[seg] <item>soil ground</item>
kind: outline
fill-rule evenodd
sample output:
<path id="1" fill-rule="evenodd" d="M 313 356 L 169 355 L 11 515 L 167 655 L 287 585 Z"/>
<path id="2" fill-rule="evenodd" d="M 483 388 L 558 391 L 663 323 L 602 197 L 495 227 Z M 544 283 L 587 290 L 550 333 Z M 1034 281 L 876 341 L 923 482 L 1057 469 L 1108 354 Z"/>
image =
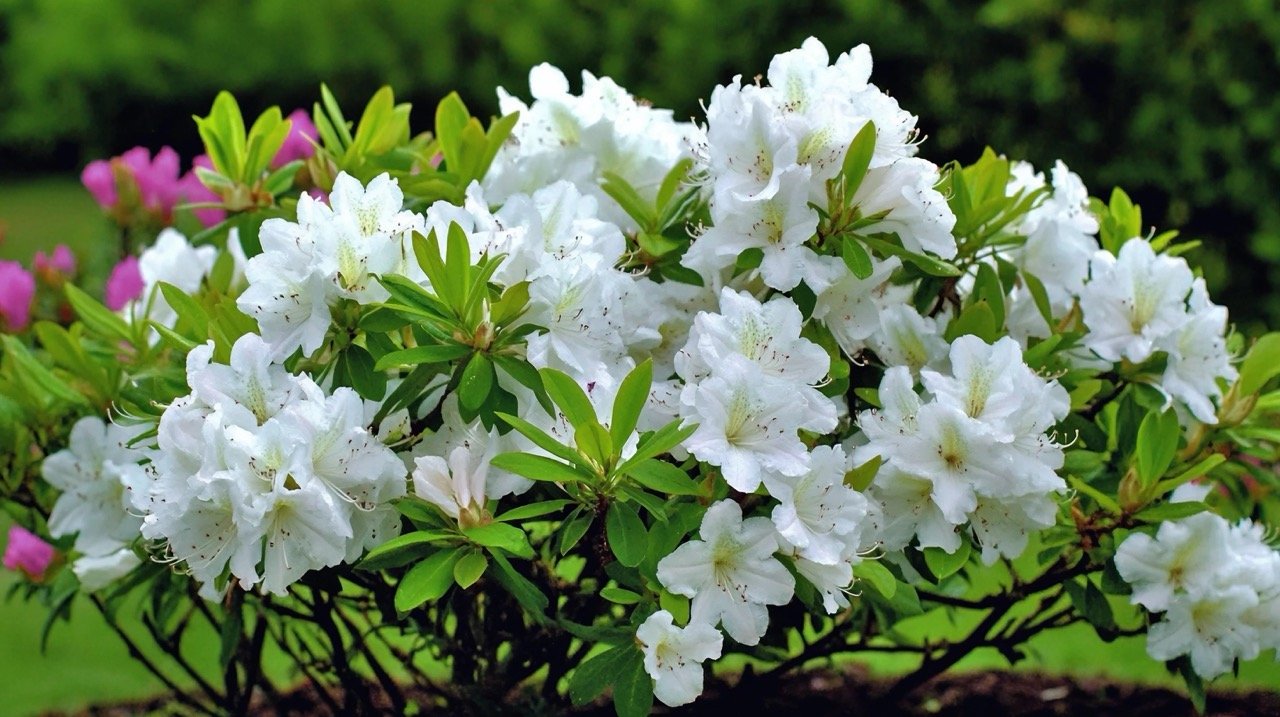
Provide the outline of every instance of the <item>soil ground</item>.
<path id="1" fill-rule="evenodd" d="M 898 705 L 888 706 L 877 700 L 889 684 L 855 668 L 844 672 L 816 671 L 789 678 L 774 686 L 753 688 L 749 681 L 733 689 L 712 690 L 688 708 L 660 713 L 704 717 L 742 716 L 763 714 L 772 717 L 825 717 L 829 715 L 898 715 L 929 717 L 1024 715 L 1038 717 L 1085 715 L 1092 717 L 1192 717 L 1196 713 L 1186 696 L 1167 688 L 1117 683 L 1099 679 L 1085 679 L 993 671 L 947 675 L 934 680 Z M 1280 692 L 1258 691 L 1236 692 L 1210 691 L 1206 714 L 1221 717 L 1251 717 L 1255 715 L 1280 715 Z M 274 705 L 259 701 L 251 710 L 250 715 L 315 715 L 331 713 L 311 689 L 304 687 L 283 695 Z M 164 697 L 147 701 L 98 706 L 74 713 L 50 713 L 80 717 L 120 717 L 151 714 L 171 714 L 177 703 Z M 516 698 L 511 704 L 476 706 L 474 714 L 546 715 L 559 714 L 559 710 Z M 614 714 L 609 706 L 597 706 L 576 713 L 592 717 Z M 423 714 L 443 714 L 427 709 Z"/>

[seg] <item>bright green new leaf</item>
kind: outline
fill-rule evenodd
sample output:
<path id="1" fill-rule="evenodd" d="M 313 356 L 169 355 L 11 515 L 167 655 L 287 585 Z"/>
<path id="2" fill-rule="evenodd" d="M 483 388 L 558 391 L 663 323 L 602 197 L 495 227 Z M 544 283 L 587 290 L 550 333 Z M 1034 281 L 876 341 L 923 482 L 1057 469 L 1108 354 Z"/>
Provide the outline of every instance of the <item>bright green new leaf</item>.
<path id="1" fill-rule="evenodd" d="M 590 481 L 593 476 L 567 464 L 546 457 L 532 454 L 511 452 L 495 455 L 491 462 L 492 466 L 533 480 L 563 483 L 586 481 Z"/>
<path id="2" fill-rule="evenodd" d="M 672 495 L 700 495 L 702 491 L 700 484 L 688 476 L 685 471 L 667 462 L 656 459 L 646 459 L 636 463 L 629 463 L 624 473 L 642 485 L 657 492 Z"/>
<path id="3" fill-rule="evenodd" d="M 466 589 L 476 583 L 488 567 L 488 560 L 484 553 L 477 551 L 467 553 L 455 563 L 453 570 L 454 580 L 459 587 Z"/>
<path id="4" fill-rule="evenodd" d="M 459 402 L 463 407 L 473 411 L 478 409 L 482 406 L 492 390 L 496 378 L 493 365 L 485 354 L 477 352 L 472 357 L 464 369 L 458 387 Z"/>
<path id="5" fill-rule="evenodd" d="M 1252 395 L 1259 392 L 1267 382 L 1280 373 L 1280 333 L 1270 333 L 1261 337 L 1250 349 L 1240 366 L 1236 392 L 1242 397 Z"/>
<path id="6" fill-rule="evenodd" d="M 845 196 L 850 199 L 856 193 L 867 173 L 875 148 L 877 136 L 877 130 L 873 122 L 867 121 L 855 136 L 848 149 L 842 163 L 841 175 L 845 184 Z"/>
<path id="7" fill-rule="evenodd" d="M 619 447 L 623 446 L 634 430 L 652 387 L 652 360 L 646 359 L 628 373 L 619 386 L 614 402 L 610 426 L 610 435 L 614 446 Z"/>
<path id="8" fill-rule="evenodd" d="M 515 526 L 505 523 L 495 522 L 464 529 L 464 533 L 468 539 L 481 546 L 489 548 L 501 549 L 522 558 L 530 559 L 534 556 L 525 531 Z"/>
<path id="9" fill-rule="evenodd" d="M 612 552 L 621 564 L 628 567 L 635 567 L 643 560 L 647 549 L 647 531 L 638 513 L 628 503 L 614 502 L 610 504 L 606 518 L 606 535 Z"/>
<path id="10" fill-rule="evenodd" d="M 394 600 L 396 609 L 401 612 L 407 612 L 429 601 L 437 599 L 442 596 L 454 582 L 454 567 L 461 557 L 462 550 L 450 548 L 435 553 L 416 565 L 405 574 L 397 588 Z"/>
<path id="11" fill-rule="evenodd" d="M 1175 414 L 1171 409 L 1158 413 L 1149 413 L 1142 421 L 1138 430 L 1135 455 L 1139 477 L 1144 485 L 1150 485 L 1161 478 L 1170 466 L 1175 456 L 1181 431 Z"/>

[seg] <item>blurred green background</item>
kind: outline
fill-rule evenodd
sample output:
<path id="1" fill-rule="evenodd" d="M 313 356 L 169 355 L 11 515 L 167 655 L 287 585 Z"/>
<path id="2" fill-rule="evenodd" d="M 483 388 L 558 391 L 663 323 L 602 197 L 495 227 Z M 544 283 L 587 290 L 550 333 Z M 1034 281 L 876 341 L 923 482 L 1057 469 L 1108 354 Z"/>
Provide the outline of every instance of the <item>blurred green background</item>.
<path id="1" fill-rule="evenodd" d="M 1274 0 L 847 0 L 843 2 L 739 0 L 633 0 L 621 4 L 574 0 L 432 0 L 428 2 L 317 0 L 301 3 L 207 0 L 198 4 L 156 0 L 0 0 L 0 257 L 28 260 L 34 251 L 63 241 L 83 250 L 109 236 L 96 208 L 75 177 L 86 162 L 136 146 L 175 146 L 187 161 L 199 151 L 191 115 L 206 112 L 217 90 L 232 89 L 249 114 L 270 105 L 310 107 L 323 80 L 353 113 L 383 83 L 417 107 L 414 129 L 427 129 L 436 100 L 456 88 L 477 113 L 496 112 L 496 85 L 526 97 L 528 68 L 546 60 L 574 75 L 583 69 L 611 76 L 640 96 L 692 118 L 715 84 L 765 72 L 770 57 L 815 34 L 836 54 L 860 42 L 870 43 L 876 63 L 873 80 L 921 117 L 924 157 L 973 161 L 986 145 L 1046 168 L 1062 157 L 1098 196 L 1121 184 L 1143 207 L 1145 222 L 1205 241 L 1191 258 L 1203 264 L 1216 300 L 1230 307 L 1234 321 L 1255 333 L 1262 325 L 1280 326 L 1280 294 L 1270 287 L 1280 276 L 1280 92 L 1280 12 Z M 0 606 L 0 714 L 19 714 L 106 698 L 150 693 L 157 687 L 128 661 L 88 605 L 79 605 L 73 625 L 56 628 L 49 659 L 34 658 L 42 610 L 9 602 Z M 1044 667 L 1159 681 L 1164 669 L 1144 656 L 1140 639 L 1101 652 L 1086 627 L 1037 641 Z M 1280 672 L 1269 660 L 1244 672 L 1243 683 L 1276 685 Z M 972 665 L 999 661 L 991 654 Z"/>

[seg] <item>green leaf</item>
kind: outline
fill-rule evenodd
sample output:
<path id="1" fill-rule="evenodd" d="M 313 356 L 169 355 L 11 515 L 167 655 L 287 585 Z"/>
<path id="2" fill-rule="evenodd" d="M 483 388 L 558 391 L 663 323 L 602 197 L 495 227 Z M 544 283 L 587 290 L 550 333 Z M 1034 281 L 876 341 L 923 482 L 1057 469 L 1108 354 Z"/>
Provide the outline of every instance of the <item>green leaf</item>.
<path id="1" fill-rule="evenodd" d="M 1170 466 L 1176 454 L 1181 430 L 1175 414 L 1171 409 L 1158 413 L 1148 413 L 1141 423 L 1138 432 L 1135 453 L 1138 473 L 1143 485 L 1148 486 L 1160 479 Z"/>
<path id="2" fill-rule="evenodd" d="M 477 352 L 472 357 L 464 369 L 458 387 L 459 402 L 464 408 L 474 411 L 479 409 L 488 397 L 493 387 L 496 378 L 493 365 L 485 354 Z"/>
<path id="3" fill-rule="evenodd" d="M 841 256 L 848 269 L 859 279 L 867 279 L 873 272 L 873 266 L 869 255 L 861 243 L 851 236 L 845 236 L 841 244 Z"/>
<path id="4" fill-rule="evenodd" d="M 1077 490 L 1089 496 L 1095 500 L 1101 508 L 1112 514 L 1117 515 L 1123 512 L 1116 500 L 1094 487 L 1084 480 L 1074 475 L 1068 475 L 1067 478 L 1070 485 Z"/>
<path id="5" fill-rule="evenodd" d="M 640 594 L 634 592 L 623 588 L 611 585 L 603 588 L 599 591 L 599 595 L 606 600 L 618 604 L 626 605 L 639 603 L 643 598 Z"/>
<path id="6" fill-rule="evenodd" d="M 448 363 L 467 355 L 472 351 L 471 347 L 458 344 L 438 344 L 434 345 L 426 345 L 395 351 L 382 356 L 375 364 L 376 370 L 385 370 L 391 368 L 405 366 L 416 366 L 421 364 Z"/>
<path id="7" fill-rule="evenodd" d="M 523 558 L 530 559 L 534 556 L 525 531 L 513 525 L 496 522 L 464 529 L 463 532 L 467 538 L 481 546 L 496 549 L 501 549 Z"/>
<path id="8" fill-rule="evenodd" d="M 404 565 L 428 554 L 436 542 L 453 537 L 449 532 L 435 530 L 406 533 L 391 539 L 369 551 L 367 555 L 356 565 L 360 570 L 377 571 Z"/>
<path id="9" fill-rule="evenodd" d="M 1033 298 L 1034 304 L 1048 327 L 1054 328 L 1054 319 L 1050 301 L 1046 288 L 1039 278 L 1025 271 L 1022 275 L 1024 284 Z"/>
<path id="10" fill-rule="evenodd" d="M 941 277 L 953 277 L 960 276 L 962 272 L 955 266 L 939 259 L 907 250 L 884 240 L 869 236 L 862 236 L 860 240 L 879 253 L 885 256 L 897 256 L 929 275 Z"/>
<path id="11" fill-rule="evenodd" d="M 574 501 L 564 499 L 555 499 L 530 504 L 518 507 L 498 515 L 495 520 L 499 522 L 508 522 L 526 520 L 531 518 L 540 517 L 559 511 Z"/>
<path id="12" fill-rule="evenodd" d="M 847 472 L 844 479 L 845 484 L 857 491 L 861 492 L 866 490 L 872 482 L 884 459 L 877 455 L 860 465 Z"/>
<path id="13" fill-rule="evenodd" d="M 72 284 L 67 282 L 64 286 L 66 298 L 83 323 L 91 330 L 103 336 L 120 340 L 133 344 L 133 335 L 131 329 L 122 318 Z"/>
<path id="14" fill-rule="evenodd" d="M 1258 393 L 1268 381 L 1280 373 L 1280 333 L 1268 333 L 1257 340 L 1250 349 L 1240 366 L 1236 387 L 1239 396 L 1248 396 Z"/>
<path id="15" fill-rule="evenodd" d="M 985 301 L 989 306 L 993 315 L 996 328 L 1004 326 L 1005 312 L 1005 293 L 1004 288 L 994 268 L 990 264 L 983 263 L 979 264 L 972 296 L 975 301 Z M 987 341 L 995 341 L 994 338 Z"/>
<path id="16" fill-rule="evenodd" d="M 581 539 L 586 533 L 594 519 L 594 513 L 578 508 L 564 522 L 560 529 L 559 551 L 561 555 L 567 554 Z"/>
<path id="17" fill-rule="evenodd" d="M 546 451 L 572 464 L 586 475 L 592 475 L 593 471 L 575 450 L 562 444 L 556 439 L 532 424 L 516 416 L 502 412 L 496 412 L 497 417 L 510 425 L 518 432 L 530 440 L 536 445 Z"/>
<path id="18" fill-rule="evenodd" d="M 606 518 L 606 534 L 612 552 L 621 564 L 628 567 L 635 567 L 643 560 L 647 549 L 647 532 L 643 522 L 636 511 L 629 504 L 616 501 L 610 504 Z"/>
<path id="19" fill-rule="evenodd" d="M 594 477 L 573 466 L 542 456 L 525 453 L 510 452 L 495 455 L 490 466 L 522 476 L 531 480 L 567 483 L 589 481 Z"/>
<path id="20" fill-rule="evenodd" d="M 466 589 L 472 586 L 483 574 L 488 566 L 488 560 L 483 552 L 473 551 L 467 553 L 455 563 L 453 570 L 454 580 L 459 587 Z"/>
<path id="21" fill-rule="evenodd" d="M 575 431 L 575 443 L 581 453 L 594 461 L 597 465 L 604 466 L 612 462 L 614 446 L 609 432 L 595 420 L 578 427 Z"/>
<path id="22" fill-rule="evenodd" d="M 387 381 L 386 371 L 376 369 L 373 358 L 366 348 L 352 343 L 343 351 L 352 386 L 362 398 L 372 401 L 380 401 L 386 393 Z"/>
<path id="23" fill-rule="evenodd" d="M 595 410 L 583 388 L 572 378 L 563 372 L 553 369 L 543 369 L 539 372 L 542 377 L 544 385 L 551 398 L 563 413 L 571 425 L 578 431 L 583 426 L 597 422 Z"/>
<path id="24" fill-rule="evenodd" d="M 582 706 L 598 698 L 614 681 L 630 658 L 630 653 L 637 651 L 633 644 L 623 644 L 590 657 L 578 665 L 569 679 L 568 690 L 569 697 L 575 706 Z"/>
<path id="25" fill-rule="evenodd" d="M 461 557 L 463 551 L 459 549 L 446 549 L 435 553 L 413 567 L 405 574 L 397 587 L 394 599 L 396 609 L 401 612 L 407 612 L 429 601 L 439 599 L 454 582 L 454 567 Z"/>
<path id="26" fill-rule="evenodd" d="M 646 359 L 628 373 L 619 386 L 614 402 L 610 426 L 610 433 L 613 445 L 617 447 L 622 447 L 635 429 L 636 425 L 649 396 L 652 385 L 652 360 Z"/>
<path id="27" fill-rule="evenodd" d="M 951 553 L 936 547 L 925 548 L 923 552 L 926 563 L 935 576 L 940 581 L 956 573 L 964 566 L 971 554 L 971 547 L 969 541 L 962 539 L 959 547 L 955 552 Z"/>
<path id="28" fill-rule="evenodd" d="M 667 462 L 655 459 L 647 459 L 636 463 L 627 465 L 625 474 L 644 486 L 660 493 L 672 495 L 702 495 L 701 485 L 686 474 L 683 470 Z"/>
<path id="29" fill-rule="evenodd" d="M 960 336 L 972 334 L 989 343 L 996 341 L 1000 330 L 993 309 L 984 301 L 979 301 L 968 306 L 954 319 L 949 323 L 944 334 L 945 341 L 952 342 Z"/>
<path id="30" fill-rule="evenodd" d="M 654 432 L 642 438 L 638 445 L 635 453 L 619 467 L 619 471 L 625 473 L 635 464 L 668 452 L 673 448 L 681 443 L 695 432 L 698 424 L 692 424 L 681 425 L 683 419 L 676 419 Z"/>
<path id="31" fill-rule="evenodd" d="M 644 668 L 643 654 L 635 646 L 631 646 L 619 668 L 614 684 L 613 697 L 615 711 L 619 717 L 646 717 L 652 710 L 654 698 L 653 689 L 653 681 Z"/>
<path id="32" fill-rule="evenodd" d="M 856 193 L 867 173 L 869 165 L 874 153 L 877 136 L 877 129 L 872 121 L 867 121 L 854 138 L 849 147 L 843 160 L 841 174 L 845 183 L 845 196 L 850 199 Z"/>
<path id="33" fill-rule="evenodd" d="M 652 206 L 622 177 L 611 172 L 606 171 L 601 174 L 600 186 L 609 196 L 613 198 L 642 229 L 653 231 L 659 229 L 656 225 L 657 217 Z"/>
<path id="34" fill-rule="evenodd" d="M 1147 523 L 1154 524 L 1166 521 L 1179 520 L 1209 510 L 1209 506 L 1202 502 L 1196 501 L 1181 501 L 1179 502 L 1169 502 L 1149 507 L 1137 513 L 1133 518 Z"/>
<path id="35" fill-rule="evenodd" d="M 525 609 L 534 620 L 541 623 L 546 622 L 545 612 L 549 604 L 547 597 L 531 582 L 517 571 L 502 552 L 492 552 L 493 563 L 497 566 L 498 570 L 494 577 L 500 583 L 510 592 Z"/>
<path id="36" fill-rule="evenodd" d="M 1157 485 L 1155 495 L 1162 495 L 1191 480 L 1207 474 L 1212 470 L 1227 460 L 1226 456 L 1218 453 L 1213 453 L 1203 459 L 1174 477 L 1160 481 Z"/>
<path id="37" fill-rule="evenodd" d="M 886 598 L 892 598 L 897 590 L 898 582 L 895 576 L 886 567 L 876 560 L 864 560 L 853 567 L 854 580 L 867 582 L 876 592 Z"/>

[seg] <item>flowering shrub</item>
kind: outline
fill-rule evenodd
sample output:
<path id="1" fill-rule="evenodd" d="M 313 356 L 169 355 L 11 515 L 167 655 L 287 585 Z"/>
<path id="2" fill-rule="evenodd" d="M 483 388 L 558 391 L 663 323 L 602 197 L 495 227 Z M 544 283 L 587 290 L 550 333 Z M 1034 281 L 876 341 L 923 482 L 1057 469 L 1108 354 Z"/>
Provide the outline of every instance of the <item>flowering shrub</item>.
<path id="1" fill-rule="evenodd" d="M 989 151 L 970 166 L 920 159 L 917 119 L 873 83 L 865 45 L 834 58 L 815 40 L 774 58 L 764 78 L 714 88 L 702 123 L 679 123 L 606 79 L 584 74 L 580 95 L 553 66 L 533 68 L 530 103 L 499 89 L 504 113 L 486 128 L 452 95 L 436 108 L 434 133 L 412 134 L 409 108 L 381 89 L 353 124 L 326 88 L 310 116 L 271 109 L 247 126 L 234 99 L 224 93 L 197 123 L 209 160 L 195 163 L 199 190 L 176 190 L 177 156 L 123 158 L 87 169 L 84 180 L 116 222 L 151 238 L 112 272 L 103 304 L 68 281 L 63 288 L 75 321 L 44 321 L 5 342 L 0 373 L 5 505 L 67 558 L 68 570 L 15 557 L 57 615 L 81 592 L 108 618 L 136 599 L 148 635 L 171 659 L 147 665 L 192 706 L 234 712 L 277 688 L 261 665 L 268 644 L 294 664 L 333 711 L 375 710 L 372 682 L 396 711 L 407 710 L 406 683 L 445 703 L 501 699 L 517 687 L 551 704 L 591 702 L 607 692 L 624 716 L 697 700 L 714 661 L 739 655 L 766 681 L 824 658 L 884 650 L 923 658 L 884 698 L 896 700 L 982 646 L 1011 657 L 1033 635 L 1084 620 L 1104 639 L 1147 632 L 1149 653 L 1182 674 L 1199 700 L 1203 682 L 1280 645 L 1280 557 L 1266 540 L 1274 520 L 1280 338 L 1230 334 L 1226 310 L 1212 303 L 1173 233 L 1151 233 L 1121 190 L 1100 202 L 1062 162 L 1046 175 Z M 960 640 L 915 640 L 895 627 L 907 618 L 940 608 L 979 616 Z M 202 620 L 220 632 L 222 684 L 210 682 L 183 656 L 183 637 Z M 169 227 L 176 195 L 220 215 L 193 238 Z M 26 316 L 4 304 L 8 329 L 23 329 Z"/>

